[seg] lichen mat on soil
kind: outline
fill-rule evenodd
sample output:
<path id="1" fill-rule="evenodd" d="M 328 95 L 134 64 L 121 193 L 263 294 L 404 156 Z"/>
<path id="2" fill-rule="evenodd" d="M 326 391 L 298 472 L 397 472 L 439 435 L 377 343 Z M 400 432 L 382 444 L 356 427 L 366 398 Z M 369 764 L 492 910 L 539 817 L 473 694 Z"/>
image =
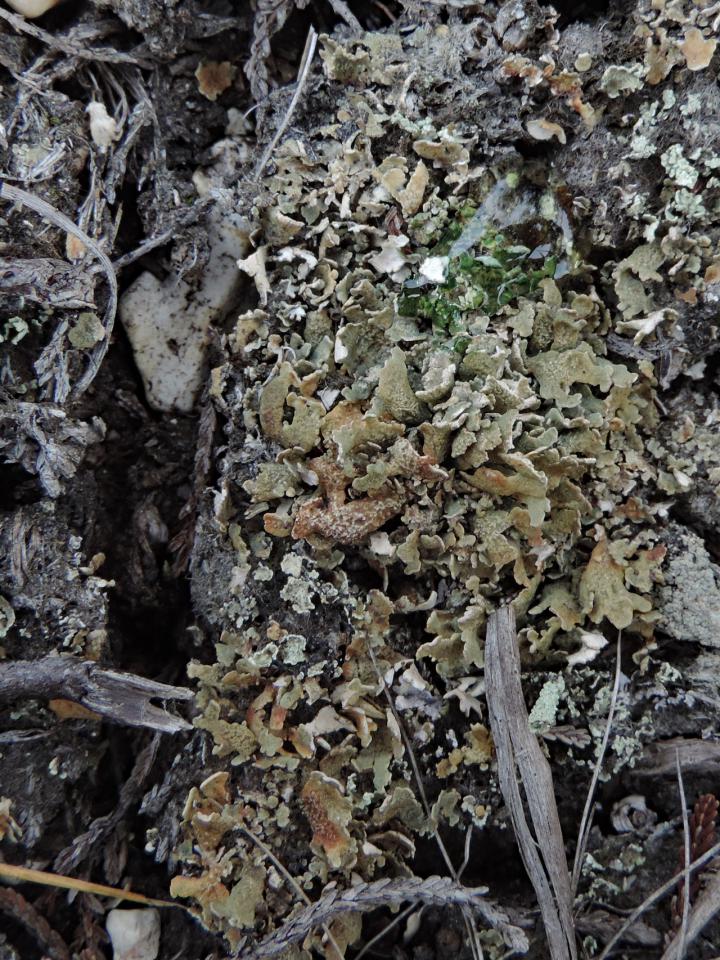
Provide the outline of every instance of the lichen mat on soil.
<path id="1" fill-rule="evenodd" d="M 81 408 L 69 388 L 105 334 L 93 310 L 92 286 L 72 278 L 75 315 L 49 332 L 20 313 L 1 319 L 9 366 L 39 337 L 44 348 L 33 383 L 8 376 L 0 451 L 39 482 L 37 498 L 60 529 L 64 508 L 118 437 L 99 399 L 113 389 L 154 441 L 201 407 L 197 441 L 177 433 L 170 494 L 156 454 L 149 495 L 132 502 L 131 574 L 95 575 L 113 546 L 78 535 L 57 554 L 86 591 L 70 625 L 58 618 L 38 656 L 63 644 L 79 657 L 112 660 L 106 632 L 152 608 L 160 619 L 186 561 L 191 597 L 173 662 L 182 663 L 196 694 L 191 739 L 166 738 L 157 775 L 143 765 L 113 830 L 144 795 L 134 869 L 150 854 L 170 869 L 169 893 L 189 907 L 220 950 L 250 956 L 353 958 L 367 948 L 405 958 L 599 955 L 634 906 L 682 867 L 683 834 L 677 765 L 689 808 L 715 811 L 712 765 L 717 763 L 720 600 L 716 556 L 720 519 L 720 411 L 716 360 L 720 291 L 720 97 L 717 84 L 719 13 L 707 4 L 656 0 L 570 12 L 532 1 L 417 3 L 359 12 L 342 4 L 257 4 L 246 73 L 218 37 L 201 57 L 168 29 L 178 73 L 226 132 L 187 168 L 184 198 L 204 227 L 196 250 L 188 218 L 135 265 L 119 231 L 111 259 L 134 264 L 120 277 L 123 348 L 138 368 L 130 399 L 112 346 Z M 486 693 L 485 631 L 509 604 L 528 715 L 513 743 L 520 756 L 502 756 L 502 702 Z M 622 935 L 635 956 L 659 957 L 682 937 L 689 957 L 711 956 L 714 910 L 693 926 L 692 907 L 704 893 L 702 877 L 691 885 L 691 922 L 677 903 L 655 905 Z M 33 601 L 45 588 L 8 552 L 0 585 L 0 625 L 13 658 L 36 625 Z M 103 112 L 96 89 L 89 117 L 93 164 L 115 183 L 128 111 Z M 613 721 L 599 777 L 598 810 L 575 892 L 569 878 L 583 811 L 612 699 Z M 33 851 L 20 798 L 9 792 L 0 813 L 13 863 Z M 516 826 L 524 802 L 553 891 L 549 908 Z M 10 500 L 0 533 L 17 557 L 17 524 L 38 528 L 34 504 Z M 521 736 L 538 737 L 545 801 L 539 803 Z M 696 814 L 704 832 L 688 849 L 704 853 L 714 842 L 715 819 Z M 160 191 L 146 202 L 157 218 L 135 246 L 162 232 Z M 269 42 L 288 17 L 289 60 Z M 120 866 L 116 877 L 142 889 L 142 876 Z M 615 691 L 615 649 L 622 632 L 622 660 Z M 389 906 L 411 908 L 394 927 Z M 125 621 L 112 612 L 117 582 Z M 554 909 L 565 932 L 552 933 Z"/>

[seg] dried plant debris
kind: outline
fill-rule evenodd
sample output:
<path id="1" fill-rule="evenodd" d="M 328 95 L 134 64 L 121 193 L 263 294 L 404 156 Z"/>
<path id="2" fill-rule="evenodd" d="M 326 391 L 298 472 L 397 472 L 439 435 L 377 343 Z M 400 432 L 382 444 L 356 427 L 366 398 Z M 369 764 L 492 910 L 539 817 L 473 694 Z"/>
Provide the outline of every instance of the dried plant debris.
<path id="1" fill-rule="evenodd" d="M 212 737 L 213 769 L 187 796 L 173 892 L 193 903 L 206 926 L 224 933 L 233 949 L 252 949 L 299 908 L 297 895 L 272 860 L 235 827 L 249 828 L 313 900 L 381 879 L 409 877 L 416 844 L 439 829 L 496 824 L 502 806 L 485 698 L 485 626 L 496 609 L 512 602 L 524 665 L 569 666 L 565 681 L 545 674 L 531 716 L 532 731 L 565 750 L 569 768 L 590 770 L 610 692 L 592 664 L 619 629 L 632 639 L 639 662 L 650 671 L 656 628 L 673 619 L 663 563 L 676 542 L 663 528 L 671 506 L 709 471 L 693 468 L 661 430 L 664 390 L 698 374 L 699 353 L 715 349 L 716 331 L 694 313 L 716 309 L 717 160 L 696 109 L 705 87 L 700 49 L 688 30 L 647 2 L 634 22 L 637 61 L 612 64 L 558 30 L 552 9 L 529 3 L 503 5 L 503 19 L 420 25 L 408 32 L 323 37 L 302 99 L 254 189 L 246 250 L 237 263 L 253 299 L 224 338 L 225 356 L 210 373 L 210 396 L 227 427 L 214 497 L 202 506 L 191 564 L 194 603 L 215 636 L 215 662 L 192 663 L 200 711 L 194 723 Z M 650 692 L 639 723 L 620 698 L 610 770 L 631 766 L 655 732 Z M 253 62 L 253 82 L 261 91 L 270 36 L 284 20 L 287 5 L 263 5 Z M 327 920 L 333 936 L 344 945 L 360 938 L 360 920 Z M 616 170 L 600 159 L 612 129 L 626 152 Z M 407 746 L 417 755 L 433 814 L 427 816 Z M 553 164 L 521 157 L 516 142 L 552 151 Z M 486 118 L 481 100 L 491 87 L 508 107 Z M 684 68 L 693 76 L 675 92 L 663 80 Z M 303 946 L 332 949 L 317 928 Z M 624 118 L 633 102 L 635 126 Z"/>
<path id="2" fill-rule="evenodd" d="M 0 408 L 0 452 L 5 462 L 19 464 L 29 473 L 38 476 L 43 489 L 48 496 L 55 498 L 62 492 L 64 482 L 74 476 L 88 446 L 100 443 L 105 436 L 105 426 L 102 420 L 96 416 L 90 423 L 69 418 L 61 407 L 48 403 L 6 402 Z"/>
<path id="3" fill-rule="evenodd" d="M 499 778 L 503 795 L 509 810 L 522 857 L 537 896 L 552 959 L 577 957 L 572 908 L 572 891 L 550 766 L 531 729 L 523 697 L 520 676 L 520 659 L 517 644 L 514 613 L 511 607 L 502 607 L 489 617 L 486 641 L 486 671 L 488 708 L 497 752 Z M 532 831 L 524 812 L 520 783 L 525 792 L 533 827 Z"/>

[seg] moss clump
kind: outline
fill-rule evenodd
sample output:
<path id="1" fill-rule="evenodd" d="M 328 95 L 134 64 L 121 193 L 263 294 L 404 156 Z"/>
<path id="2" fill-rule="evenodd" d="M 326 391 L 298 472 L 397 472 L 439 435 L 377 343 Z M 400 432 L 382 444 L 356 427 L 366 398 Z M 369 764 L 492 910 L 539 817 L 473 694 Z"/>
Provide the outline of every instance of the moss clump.
<path id="1" fill-rule="evenodd" d="M 430 322 L 434 332 L 465 333 L 467 315 L 474 311 L 481 311 L 493 317 L 501 308 L 536 290 L 541 280 L 555 275 L 558 260 L 554 255 L 541 260 L 539 255 L 526 246 L 510 244 L 502 233 L 488 231 L 479 242 L 475 253 L 463 252 L 456 256 L 449 255 L 445 281 L 426 293 L 424 283 L 416 280 L 406 283 L 397 304 L 398 313 L 402 316 L 419 318 Z M 449 247 L 446 241 L 432 252 L 436 257 Z M 461 235 L 457 229 L 452 235 L 455 240 Z"/>

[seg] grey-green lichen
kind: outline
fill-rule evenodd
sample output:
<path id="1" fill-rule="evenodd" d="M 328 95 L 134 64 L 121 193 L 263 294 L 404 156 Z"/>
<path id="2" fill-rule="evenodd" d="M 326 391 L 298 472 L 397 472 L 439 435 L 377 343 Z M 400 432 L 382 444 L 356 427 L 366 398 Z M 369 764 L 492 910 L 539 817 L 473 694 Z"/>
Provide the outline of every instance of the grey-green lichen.
<path id="1" fill-rule="evenodd" d="M 666 568 L 666 584 L 663 588 L 663 626 L 666 632 L 678 640 L 699 643 L 709 647 L 720 647 L 720 569 L 711 562 L 702 540 L 693 532 L 676 528 L 676 543 L 669 556 Z"/>
<path id="2" fill-rule="evenodd" d="M 676 108 L 670 91 L 647 93 L 682 60 L 680 37 L 649 39 L 645 62 L 572 73 L 526 55 L 498 50 L 497 77 L 542 102 L 550 93 L 588 134 L 621 97 L 639 97 L 634 124 L 624 124 L 628 164 L 656 155 L 664 175 L 651 210 L 641 190 L 624 194 L 631 241 L 600 270 L 584 260 L 575 218 L 590 215 L 588 198 L 568 196 L 565 184 L 517 158 L 494 163 L 478 146 L 477 124 L 451 123 L 423 100 L 434 88 L 412 72 L 417 44 L 436 66 L 459 41 L 474 43 L 464 23 L 435 32 L 320 42 L 325 88 L 337 106 L 321 127 L 292 134 L 275 150 L 254 210 L 256 250 L 239 265 L 256 283 L 258 304 L 239 317 L 231 334 L 217 402 L 242 429 L 242 443 L 229 438 L 224 491 L 215 508 L 213 535 L 233 559 L 216 664 L 195 666 L 202 728 L 211 732 L 216 755 L 234 765 L 232 779 L 193 790 L 185 812 L 184 868 L 208 882 L 177 889 L 200 903 L 205 922 L 225 931 L 232 943 L 277 922 L 291 910 L 294 896 L 267 874 L 263 910 L 233 926 L 221 905 L 240 882 L 255 890 L 240 864 L 264 862 L 254 845 L 233 834 L 233 822 L 247 824 L 280 856 L 292 832 L 295 877 L 306 890 L 404 872 L 431 829 L 492 823 L 499 799 L 492 773 L 494 747 L 484 712 L 484 631 L 488 614 L 502 601 L 516 606 L 524 663 L 571 667 L 564 677 L 545 675 L 532 692 L 532 725 L 546 740 L 564 744 L 569 767 L 591 771 L 604 730 L 612 685 L 588 666 L 621 629 L 646 667 L 661 614 L 657 602 L 666 550 L 657 521 L 693 475 L 680 448 L 659 434 L 658 391 L 664 345 L 681 343 L 682 300 L 657 300 L 664 283 L 693 299 L 720 277 L 711 241 L 693 228 L 717 201 L 703 190 L 714 167 L 679 142 L 658 144 L 658 123 Z M 636 723 L 621 703 L 607 776 L 634 763 L 654 727 L 650 707 Z M 398 715 L 432 785 L 429 816 L 418 797 Z M 591 238 L 604 250 L 610 246 L 605 222 Z M 263 604 L 270 595 L 274 614 L 268 623 Z"/>

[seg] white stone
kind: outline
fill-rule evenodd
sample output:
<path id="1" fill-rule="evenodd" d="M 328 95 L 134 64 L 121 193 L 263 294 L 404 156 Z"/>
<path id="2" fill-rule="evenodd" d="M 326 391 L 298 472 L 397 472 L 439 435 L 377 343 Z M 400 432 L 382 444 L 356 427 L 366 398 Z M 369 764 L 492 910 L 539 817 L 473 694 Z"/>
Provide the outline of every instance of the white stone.
<path id="1" fill-rule="evenodd" d="M 106 927 L 113 948 L 113 960 L 156 960 L 159 952 L 160 940 L 160 919 L 159 912 L 156 908 L 140 909 L 124 909 L 118 908 L 110 911 L 107 918 Z"/>
<path id="2" fill-rule="evenodd" d="M 33 19 L 43 15 L 47 11 L 57 5 L 62 0 L 7 0 L 9 6 L 23 16 Z"/>
<path id="3" fill-rule="evenodd" d="M 224 318 L 243 279 L 236 262 L 247 254 L 249 247 L 249 225 L 237 214 L 215 207 L 208 217 L 209 260 L 200 282 L 191 283 L 172 274 L 160 281 L 150 272 L 142 273 L 128 289 L 120 301 L 119 316 L 127 332 L 150 405 L 161 411 L 190 412 L 203 381 L 208 330 L 213 323 Z"/>

